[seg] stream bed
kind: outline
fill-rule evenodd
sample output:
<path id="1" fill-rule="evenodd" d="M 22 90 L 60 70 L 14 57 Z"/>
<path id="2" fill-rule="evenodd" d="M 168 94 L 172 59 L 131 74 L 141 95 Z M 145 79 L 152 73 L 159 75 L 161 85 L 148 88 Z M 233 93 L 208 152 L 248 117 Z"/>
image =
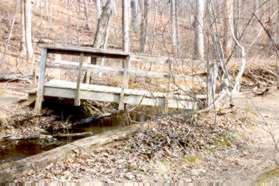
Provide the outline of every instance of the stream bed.
<path id="1" fill-rule="evenodd" d="M 98 120 L 94 122 L 81 125 L 72 126 L 71 128 L 57 131 L 48 131 L 47 136 L 42 138 L 26 139 L 19 139 L 15 140 L 11 139 L 5 139 L 0 142 L 0 164 L 3 163 L 19 160 L 27 157 L 47 151 L 52 149 L 72 142 L 79 139 L 91 136 L 102 133 L 107 131 L 114 130 L 120 127 L 123 127 L 123 119 L 121 115 L 112 117 L 106 117 L 102 119 Z M 144 112 L 134 112 L 129 114 L 131 118 L 138 123 L 146 121 L 150 119 L 150 115 Z M 83 133 L 87 135 L 79 135 L 75 136 L 75 134 L 83 134 Z M 72 134 L 69 137 L 68 134 Z"/>
<path id="2" fill-rule="evenodd" d="M 0 141 L 0 163 L 4 163 L 6 162 L 13 161 L 25 158 L 42 152 L 47 151 L 52 149 L 72 142 L 79 139 L 84 138 L 84 136 L 81 137 L 79 136 L 75 137 L 65 137 L 61 138 L 53 137 L 38 139 L 29 139 L 23 140 L 25 139 L 17 140 L 6 140 Z M 88 132 L 90 131 L 92 135 L 95 135 L 106 131 L 115 129 L 120 126 L 107 127 L 103 126 L 101 127 L 92 125 L 84 128 L 79 127 L 75 128 L 73 128 L 69 131 L 73 134 L 82 132 Z M 89 138 L 90 135 L 85 136 Z M 67 135 L 67 132 L 63 133 Z"/>

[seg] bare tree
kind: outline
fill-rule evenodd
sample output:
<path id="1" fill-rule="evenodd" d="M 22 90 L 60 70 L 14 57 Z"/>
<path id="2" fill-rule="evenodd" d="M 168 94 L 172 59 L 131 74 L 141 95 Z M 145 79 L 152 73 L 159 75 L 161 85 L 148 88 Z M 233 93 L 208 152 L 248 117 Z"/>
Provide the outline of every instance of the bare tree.
<path id="1" fill-rule="evenodd" d="M 228 66 L 225 62 L 225 58 L 224 53 L 221 46 L 219 37 L 217 33 L 215 33 L 219 31 L 216 28 L 216 18 L 213 7 L 211 1 L 210 6 L 210 11 L 212 19 L 211 21 L 211 25 L 215 25 L 213 31 L 212 35 L 213 45 L 216 56 L 219 60 L 218 68 L 214 63 L 209 65 L 208 74 L 208 103 L 210 107 L 214 106 L 226 96 L 229 96 L 231 104 L 232 103 L 232 99 L 234 95 L 238 94 L 240 90 L 241 86 L 241 81 L 244 71 L 246 67 L 246 53 L 245 48 L 241 44 L 237 38 L 235 34 L 234 23 L 233 18 L 228 20 L 227 29 L 228 33 L 235 43 L 238 48 L 240 49 L 241 61 L 238 72 L 234 80 L 232 80 L 229 74 Z M 217 98 L 215 96 L 216 86 L 216 82 L 218 75 L 218 69 L 222 70 L 222 75 L 223 76 L 219 77 L 221 81 L 221 91 Z M 233 11 L 234 5 L 233 7 L 233 3 L 231 8 Z"/>
<path id="2" fill-rule="evenodd" d="M 178 47 L 179 49 L 178 42 L 178 29 L 177 14 L 177 10 L 176 6 L 177 1 L 175 0 L 171 0 L 171 22 L 172 38 L 172 43 L 173 51 L 176 55 L 178 52 Z"/>
<path id="3" fill-rule="evenodd" d="M 131 22 L 132 28 L 136 33 L 138 30 L 138 14 L 139 16 L 138 10 L 138 6 L 139 0 L 131 0 L 130 4 L 131 10 Z"/>
<path id="4" fill-rule="evenodd" d="M 9 46 L 10 40 L 11 40 L 14 29 L 15 24 L 16 20 L 16 16 L 21 3 L 20 4 L 20 0 L 16 0 L 15 7 L 15 11 L 13 16 L 10 22 L 10 28 L 7 39 L 5 43 L 5 45 L 4 54 L 5 54 Z"/>
<path id="5" fill-rule="evenodd" d="M 26 38 L 25 29 L 25 0 L 22 0 L 21 3 L 21 33 L 22 31 L 21 36 L 21 53 L 24 55 L 26 55 L 26 40 L 25 36 Z"/>
<path id="6" fill-rule="evenodd" d="M 96 0 L 96 12 L 97 16 L 96 14 L 97 18 L 98 19 L 99 19 L 101 15 L 102 11 L 101 0 Z"/>
<path id="7" fill-rule="evenodd" d="M 94 38 L 93 47 L 96 48 L 106 48 L 107 46 L 109 32 L 109 28 L 112 15 L 113 4 L 112 0 L 107 0 L 107 1 L 102 10 L 102 12 L 98 20 L 96 33 Z M 86 73 L 85 82 L 88 83 L 90 82 L 91 76 L 90 78 L 90 73 Z M 91 59 L 91 63 L 94 64 L 96 64 L 97 60 L 96 58 L 92 57 Z M 101 60 L 101 65 L 105 64 L 104 63 L 104 59 Z M 102 73 L 99 73 L 99 76 L 102 76 Z M 97 2 L 99 0 L 95 1 Z"/>
<path id="8" fill-rule="evenodd" d="M 277 37 L 276 36 L 277 40 L 276 38 L 276 43 L 279 43 L 279 10 L 277 13 L 277 25 L 276 29 Z M 277 0 L 277 9 L 279 9 L 279 0 Z M 279 83 L 279 82 L 278 81 L 278 83 Z M 278 86 L 279 88 L 279 85 Z"/>
<path id="9" fill-rule="evenodd" d="M 233 43 L 233 39 L 230 32 L 230 23 L 233 23 L 234 15 L 234 1 L 232 0 L 224 0 L 223 9 L 224 13 L 222 14 L 224 15 L 223 24 L 224 29 L 223 32 L 223 42 L 224 56 L 226 57 L 229 55 L 232 48 Z"/>
<path id="10" fill-rule="evenodd" d="M 86 21 L 85 27 L 88 31 L 90 29 L 89 22 L 88 7 L 88 0 L 83 0 L 84 8 L 85 21 Z"/>
<path id="11" fill-rule="evenodd" d="M 254 0 L 254 11 L 258 18 L 259 17 L 260 19 L 261 15 L 261 11 L 260 6 L 261 6 L 260 4 L 260 0 Z"/>
<path id="12" fill-rule="evenodd" d="M 123 5 L 122 9 L 123 23 L 123 49 L 125 52 L 129 52 L 129 5 L 128 0 L 122 0 L 122 7 Z"/>
<path id="13" fill-rule="evenodd" d="M 114 0 L 107 0 L 107 1 L 104 7 L 103 7 L 101 15 L 99 19 L 98 20 L 96 35 L 95 36 L 93 46 L 95 48 L 104 48 L 106 44 L 109 28 L 111 18 L 112 14 L 112 1 Z"/>
<path id="14" fill-rule="evenodd" d="M 28 60 L 32 60 L 33 56 L 33 52 L 32 39 L 32 4 L 31 0 L 25 0 L 25 36 L 26 44 L 27 54 Z"/>
<path id="15" fill-rule="evenodd" d="M 143 14 L 142 12 L 141 26 L 141 30 L 140 45 L 140 52 L 144 53 L 146 48 L 147 35 L 148 25 L 148 17 L 150 2 L 150 0 L 144 0 L 144 5 L 142 6 L 143 10 L 142 9 Z"/>
<path id="16" fill-rule="evenodd" d="M 234 13 L 233 17 L 234 16 L 233 20 L 234 22 L 234 33 L 237 39 L 239 35 L 240 19 L 241 15 L 242 1 L 243 0 L 235 0 Z"/>
<path id="17" fill-rule="evenodd" d="M 204 59 L 205 52 L 204 35 L 204 30 L 203 32 L 204 26 L 204 18 L 206 2 L 205 0 L 197 0 L 196 3 L 196 10 L 194 28 L 195 26 L 195 36 L 194 47 L 194 51 L 193 58 L 196 59 Z"/>

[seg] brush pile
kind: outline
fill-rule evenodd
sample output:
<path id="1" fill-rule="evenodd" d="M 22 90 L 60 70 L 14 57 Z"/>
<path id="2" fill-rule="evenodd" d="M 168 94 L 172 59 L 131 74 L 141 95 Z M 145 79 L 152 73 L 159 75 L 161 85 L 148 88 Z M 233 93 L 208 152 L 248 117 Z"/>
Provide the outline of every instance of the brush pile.
<path id="1" fill-rule="evenodd" d="M 176 158 L 184 155 L 193 151 L 198 151 L 205 148 L 212 148 L 219 144 L 220 140 L 227 140 L 227 146 L 230 143 L 229 134 L 236 124 L 241 124 L 239 118 L 232 119 L 232 117 L 235 113 L 231 111 L 225 115 L 216 117 L 214 113 L 200 114 L 185 117 L 185 115 L 167 116 L 155 122 L 157 124 L 148 124 L 128 141 L 127 145 L 129 145 L 129 151 L 137 156 L 142 156 L 147 159 L 160 159 L 166 156 Z"/>
<path id="2" fill-rule="evenodd" d="M 262 60 L 256 59 L 258 60 L 252 60 L 247 63 L 245 72 L 244 73 L 242 81 L 242 86 L 247 88 L 262 87 L 267 87 L 271 86 L 275 84 L 277 80 L 276 69 L 276 61 L 275 61 L 271 59 L 270 61 Z M 237 75 L 239 67 L 237 63 L 232 63 L 229 67 L 231 73 L 234 78 Z"/>

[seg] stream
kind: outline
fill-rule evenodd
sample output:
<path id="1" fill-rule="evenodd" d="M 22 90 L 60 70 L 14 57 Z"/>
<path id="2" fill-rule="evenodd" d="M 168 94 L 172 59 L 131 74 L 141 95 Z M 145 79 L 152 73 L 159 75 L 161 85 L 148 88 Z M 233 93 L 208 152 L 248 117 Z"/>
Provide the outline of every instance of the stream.
<path id="1" fill-rule="evenodd" d="M 45 138 L 31 139 L 18 139 L 20 140 L 7 139 L 0 141 L 0 164 L 3 163 L 19 160 L 27 157 L 47 151 L 52 149 L 72 142 L 79 139 L 102 133 L 106 131 L 113 130 L 123 126 L 123 119 L 121 115 L 117 115 L 113 117 L 106 117 L 102 119 L 98 120 L 94 122 L 80 125 L 75 125 L 67 129 L 60 130 L 56 131 L 49 131 Z M 141 111 L 136 111 L 129 114 L 132 119 L 138 123 L 146 121 L 150 119 L 150 115 L 148 113 Z M 85 133 L 85 136 L 66 136 L 69 134 L 73 135 L 76 134 L 82 134 Z"/>

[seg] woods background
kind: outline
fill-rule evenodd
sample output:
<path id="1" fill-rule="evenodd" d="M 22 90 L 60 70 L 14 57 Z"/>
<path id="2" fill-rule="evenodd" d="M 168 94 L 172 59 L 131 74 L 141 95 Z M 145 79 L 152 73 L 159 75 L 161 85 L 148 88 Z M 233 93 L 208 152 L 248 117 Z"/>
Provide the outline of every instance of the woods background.
<path id="1" fill-rule="evenodd" d="M 272 0 L 263 1 L 255 0 L 228 0 L 224 1 L 210 0 L 206 1 L 180 0 L 141 0 L 143 1 L 134 0 L 130 1 L 131 8 L 129 12 L 131 16 L 130 21 L 130 51 L 134 53 L 145 53 L 149 55 L 159 55 L 168 56 L 175 53 L 180 57 L 186 58 L 201 57 L 197 52 L 197 47 L 198 43 L 197 36 L 199 24 L 195 22 L 203 20 L 202 30 L 205 45 L 204 47 L 204 55 L 214 59 L 213 48 L 212 34 L 218 35 L 224 49 L 225 53 L 230 51 L 233 40 L 229 31 L 229 22 L 233 20 L 235 36 L 241 40 L 241 44 L 246 48 L 247 55 L 255 57 L 270 57 L 274 54 L 272 44 L 262 27 L 252 14 L 255 13 L 270 33 L 277 43 L 279 32 L 279 22 L 278 1 Z M 60 43 L 70 45 L 84 45 L 89 46 L 93 44 L 97 28 L 98 19 L 101 15 L 102 8 L 106 2 L 104 1 L 80 0 L 76 1 L 66 0 L 49 1 L 45 0 L 30 1 L 31 5 L 29 9 L 24 4 L 25 1 L 18 1 L 1 0 L 0 13 L 1 27 L 0 34 L 1 44 L 0 53 L 1 73 L 30 73 L 30 64 L 26 64 L 26 58 L 32 55 L 34 49 L 35 60 L 38 60 L 39 48 L 39 43 Z M 121 49 L 122 45 L 122 26 L 121 21 L 122 13 L 121 9 L 122 5 L 122 0 L 111 1 L 112 7 L 112 14 L 109 26 L 107 48 Z M 24 44 L 32 39 L 32 46 Z M 27 10 L 32 12 L 32 17 L 28 16 Z M 204 11 L 199 18 L 199 11 Z M 27 23 L 32 19 L 32 25 Z M 172 49 L 175 45 L 175 51 Z M 26 53 L 30 50 L 30 54 Z M 237 53 L 233 54 L 237 57 Z"/>

